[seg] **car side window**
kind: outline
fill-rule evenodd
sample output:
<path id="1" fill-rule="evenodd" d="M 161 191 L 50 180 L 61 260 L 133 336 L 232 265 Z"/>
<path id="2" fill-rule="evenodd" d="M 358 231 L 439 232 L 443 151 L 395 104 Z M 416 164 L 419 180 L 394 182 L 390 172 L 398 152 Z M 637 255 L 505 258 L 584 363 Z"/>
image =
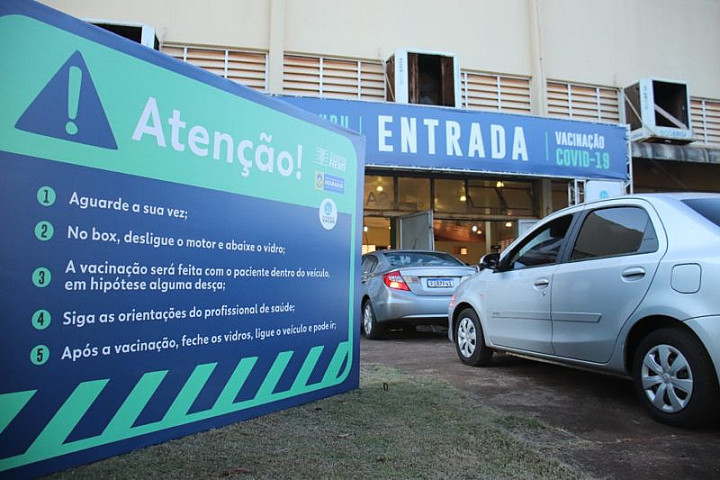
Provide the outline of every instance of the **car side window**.
<path id="1" fill-rule="evenodd" d="M 584 220 L 572 251 L 571 260 L 579 260 L 602 257 L 655 252 L 658 248 L 658 239 L 651 220 L 646 211 L 639 207 L 612 207 L 592 211 Z"/>
<path id="2" fill-rule="evenodd" d="M 572 219 L 572 215 L 567 215 L 554 220 L 542 227 L 523 242 L 515 252 L 511 254 L 507 263 L 509 269 L 519 269 L 536 266 L 551 264 L 556 262 L 561 246 L 570 226 Z"/>
<path id="3" fill-rule="evenodd" d="M 362 259 L 362 273 L 365 274 L 372 272 L 377 264 L 378 263 L 377 259 L 371 256 L 369 256 Z"/>

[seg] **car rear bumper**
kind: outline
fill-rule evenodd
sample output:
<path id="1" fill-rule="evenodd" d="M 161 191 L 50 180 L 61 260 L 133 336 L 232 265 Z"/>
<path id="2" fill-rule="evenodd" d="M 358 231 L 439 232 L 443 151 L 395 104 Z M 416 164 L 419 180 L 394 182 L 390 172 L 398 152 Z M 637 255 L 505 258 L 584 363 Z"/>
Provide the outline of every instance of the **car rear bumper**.
<path id="1" fill-rule="evenodd" d="M 373 301 L 374 313 L 378 322 L 396 322 L 414 325 L 425 324 L 447 324 L 448 307 L 451 295 L 418 296 L 408 292 L 400 291 L 386 291 L 383 295 Z"/>

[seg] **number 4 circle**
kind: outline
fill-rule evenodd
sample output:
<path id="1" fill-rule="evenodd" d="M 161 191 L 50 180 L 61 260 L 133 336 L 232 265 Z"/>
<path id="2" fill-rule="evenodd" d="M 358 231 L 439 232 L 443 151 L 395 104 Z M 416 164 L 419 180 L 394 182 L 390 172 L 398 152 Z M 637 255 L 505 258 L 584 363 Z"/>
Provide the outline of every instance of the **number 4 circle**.
<path id="1" fill-rule="evenodd" d="M 46 310 L 41 309 L 35 312 L 32 317 L 32 324 L 35 329 L 39 330 L 43 330 L 49 326 L 51 322 L 51 314 Z"/>

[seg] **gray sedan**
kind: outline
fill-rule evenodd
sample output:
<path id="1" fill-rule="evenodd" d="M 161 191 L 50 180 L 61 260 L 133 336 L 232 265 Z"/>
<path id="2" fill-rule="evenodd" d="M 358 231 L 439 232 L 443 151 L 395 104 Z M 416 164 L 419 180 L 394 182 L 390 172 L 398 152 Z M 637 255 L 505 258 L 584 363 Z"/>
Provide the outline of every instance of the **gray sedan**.
<path id="1" fill-rule="evenodd" d="M 458 287 L 449 308 L 449 335 L 462 362 L 471 365 L 487 365 L 495 350 L 633 377 L 637 396 L 656 420 L 676 426 L 697 426 L 719 419 L 720 386 L 720 195 L 683 193 L 626 196 L 573 206 L 550 215 L 513 243 L 504 253 L 484 256 L 481 272 Z"/>
<path id="2" fill-rule="evenodd" d="M 411 251 L 387 250 L 365 254 L 362 259 L 362 330 L 368 339 L 378 339 L 388 326 L 412 326 L 422 324 L 447 324 L 447 310 L 451 294 L 461 281 L 475 273 L 475 268 L 467 266 L 450 254 L 434 251 Z"/>

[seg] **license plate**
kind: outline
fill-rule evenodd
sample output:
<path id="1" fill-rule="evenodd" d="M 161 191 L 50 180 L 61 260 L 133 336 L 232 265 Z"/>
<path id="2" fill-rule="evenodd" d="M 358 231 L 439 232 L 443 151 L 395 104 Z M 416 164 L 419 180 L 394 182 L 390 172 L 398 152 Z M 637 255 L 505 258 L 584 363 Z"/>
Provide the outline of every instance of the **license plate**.
<path id="1" fill-rule="evenodd" d="M 444 278 L 438 278 L 434 279 L 427 279 L 427 288 L 450 288 L 454 287 L 454 282 L 452 279 Z"/>

